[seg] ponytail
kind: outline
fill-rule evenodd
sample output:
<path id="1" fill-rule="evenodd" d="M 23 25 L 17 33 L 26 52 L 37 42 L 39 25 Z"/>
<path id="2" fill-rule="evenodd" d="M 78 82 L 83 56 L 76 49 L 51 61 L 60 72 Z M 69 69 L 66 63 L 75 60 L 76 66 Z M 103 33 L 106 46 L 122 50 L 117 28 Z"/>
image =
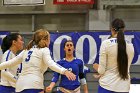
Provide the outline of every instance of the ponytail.
<path id="1" fill-rule="evenodd" d="M 12 43 L 12 42 L 9 41 L 8 36 L 4 37 L 4 38 L 2 42 L 1 48 L 3 53 L 4 53 L 11 47 Z"/>
<path id="2" fill-rule="evenodd" d="M 40 29 L 36 31 L 33 35 L 32 39 L 28 44 L 26 48 L 28 50 L 34 46 L 35 44 L 37 48 L 41 48 L 48 47 L 48 46 L 50 42 L 49 39 L 50 41 L 50 36 L 49 32 L 45 29 Z"/>
<path id="3" fill-rule="evenodd" d="M 123 30 L 124 30 L 125 25 L 123 21 L 124 20 L 119 19 L 115 19 L 112 23 L 112 27 L 114 30 L 114 31 L 118 33 L 117 36 L 118 51 L 117 52 L 117 63 L 119 75 L 123 80 L 128 79 L 128 58 L 126 50 L 126 45 L 125 38 Z"/>
<path id="4" fill-rule="evenodd" d="M 34 43 L 33 45 L 34 40 L 31 40 L 28 44 L 26 48 L 28 50 L 33 47 Z"/>
<path id="5" fill-rule="evenodd" d="M 125 80 L 126 79 L 128 79 L 128 58 L 126 50 L 126 44 L 123 31 L 119 31 L 117 35 L 118 50 L 117 60 L 118 64 L 118 70 L 121 78 Z"/>
<path id="6" fill-rule="evenodd" d="M 35 34 L 33 34 L 32 39 L 33 40 L 30 40 L 26 47 L 27 50 L 31 49 L 34 45 L 35 39 Z"/>

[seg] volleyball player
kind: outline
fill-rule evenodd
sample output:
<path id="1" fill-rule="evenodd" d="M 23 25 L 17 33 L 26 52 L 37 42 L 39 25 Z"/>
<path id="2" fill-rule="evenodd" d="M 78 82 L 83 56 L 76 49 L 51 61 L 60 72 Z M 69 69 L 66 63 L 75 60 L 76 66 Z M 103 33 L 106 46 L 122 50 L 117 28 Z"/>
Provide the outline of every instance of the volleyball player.
<path id="1" fill-rule="evenodd" d="M 53 70 L 58 72 L 59 73 L 66 75 L 67 78 L 71 80 L 75 80 L 75 75 L 66 69 L 62 67 L 53 61 L 50 55 L 50 51 L 48 47 L 49 47 L 50 41 L 50 35 L 48 31 L 44 29 L 39 29 L 33 34 L 33 38 L 32 39 L 29 43 L 26 49 L 24 50 L 18 55 L 11 60 L 4 62 L 0 64 L 0 69 L 4 69 L 22 63 L 23 66 L 22 71 L 17 81 L 16 86 L 16 92 L 19 93 L 36 93 L 43 92 L 44 88 L 43 81 L 44 83 L 44 79 L 43 75 L 44 73 L 48 68 L 48 67 Z"/>
<path id="2" fill-rule="evenodd" d="M 129 93 L 130 85 L 130 71 L 129 73 L 130 66 L 132 62 L 132 60 L 134 56 L 134 48 L 132 43 L 125 40 L 124 31 L 125 25 L 123 20 L 118 18 L 114 20 L 113 21 L 111 25 L 111 34 L 112 32 L 111 38 L 106 40 L 102 42 L 100 49 L 99 66 L 97 63 L 92 66 L 97 70 L 100 75 L 99 82 L 98 93 Z"/>
<path id="3" fill-rule="evenodd" d="M 84 73 L 84 65 L 83 61 L 77 58 L 75 58 L 73 54 L 74 54 L 74 45 L 72 41 L 70 40 L 69 40 L 65 42 L 64 47 L 65 54 L 65 58 L 57 62 L 59 64 L 63 67 L 67 68 L 68 70 L 72 72 L 76 75 L 76 79 L 73 81 L 68 80 L 68 78 L 66 76 L 62 75 L 61 76 L 59 87 L 59 89 L 58 93 L 80 93 L 80 85 L 83 85 L 84 89 L 84 93 L 88 93 L 88 89 Z M 47 87 L 46 86 L 46 91 L 48 92 L 52 91 L 52 90 L 56 83 L 59 79 L 60 74 L 56 72 L 54 72 L 54 73 L 51 84 Z M 80 83 L 79 81 L 80 78 Z"/>
<path id="4" fill-rule="evenodd" d="M 1 48 L 3 53 L 2 60 L 2 62 L 7 61 L 15 57 L 18 51 L 23 49 L 23 43 L 24 43 L 22 38 L 20 34 L 16 33 L 12 33 L 10 34 L 5 37 L 4 38 L 2 42 Z M 18 76 L 21 71 L 22 67 L 22 65 L 18 65 L 2 70 L 1 72 L 1 76 L 0 89 L 0 93 L 15 93 L 15 87 Z"/>

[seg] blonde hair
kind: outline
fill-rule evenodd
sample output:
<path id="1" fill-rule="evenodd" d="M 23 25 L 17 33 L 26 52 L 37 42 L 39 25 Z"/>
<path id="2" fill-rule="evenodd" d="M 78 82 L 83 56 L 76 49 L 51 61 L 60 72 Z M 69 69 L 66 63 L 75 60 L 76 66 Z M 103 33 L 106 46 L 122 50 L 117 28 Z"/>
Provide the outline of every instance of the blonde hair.
<path id="1" fill-rule="evenodd" d="M 35 45 L 39 48 L 49 47 L 48 46 L 50 41 L 48 40 L 50 40 L 50 36 L 49 32 L 45 29 L 40 29 L 36 31 L 33 35 L 32 39 L 28 44 L 26 48 L 28 50 L 34 46 Z"/>

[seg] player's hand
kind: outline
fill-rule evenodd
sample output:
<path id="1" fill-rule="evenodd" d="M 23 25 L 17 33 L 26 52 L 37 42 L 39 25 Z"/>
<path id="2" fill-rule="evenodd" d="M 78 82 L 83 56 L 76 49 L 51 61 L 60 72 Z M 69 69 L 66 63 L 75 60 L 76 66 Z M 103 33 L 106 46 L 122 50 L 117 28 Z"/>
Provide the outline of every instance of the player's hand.
<path id="1" fill-rule="evenodd" d="M 94 78 L 98 79 L 102 76 L 100 74 L 93 74 Z"/>
<path id="2" fill-rule="evenodd" d="M 66 70 L 64 74 L 65 76 L 66 74 L 66 77 L 70 80 L 74 81 L 76 79 L 76 75 L 74 74 L 70 71 Z"/>
<path id="3" fill-rule="evenodd" d="M 83 92 L 86 93 L 88 93 L 88 91 Z"/>
<path id="4" fill-rule="evenodd" d="M 49 86 L 48 87 L 47 86 L 45 90 L 47 93 L 50 92 L 51 92 L 53 87 Z"/>

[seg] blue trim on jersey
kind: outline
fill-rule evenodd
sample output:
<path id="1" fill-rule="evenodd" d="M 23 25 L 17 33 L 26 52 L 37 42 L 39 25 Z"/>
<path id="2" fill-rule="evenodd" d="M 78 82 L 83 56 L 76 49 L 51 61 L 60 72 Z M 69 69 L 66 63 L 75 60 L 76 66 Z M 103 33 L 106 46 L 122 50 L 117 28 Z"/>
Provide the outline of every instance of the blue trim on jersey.
<path id="1" fill-rule="evenodd" d="M 22 63 L 20 64 L 19 73 L 21 73 L 22 69 Z"/>
<path id="2" fill-rule="evenodd" d="M 130 93 L 128 92 L 115 92 L 108 90 L 104 88 L 99 85 L 98 88 L 98 93 Z"/>
<path id="3" fill-rule="evenodd" d="M 21 63 L 18 68 L 17 71 L 16 76 L 19 76 L 19 72 L 20 74 L 22 70 L 22 63 Z"/>
<path id="4" fill-rule="evenodd" d="M 15 93 L 15 88 L 10 86 L 4 86 L 0 85 L 0 93 Z"/>
<path id="5" fill-rule="evenodd" d="M 11 51 L 11 50 L 9 50 L 7 56 L 6 55 L 6 60 L 7 62 Z M 4 70 L 7 71 L 7 69 Z"/>
<path id="6" fill-rule="evenodd" d="M 11 50 L 9 50 L 7 56 L 6 57 L 6 61 L 8 61 L 8 58 L 10 54 Z"/>
<path id="7" fill-rule="evenodd" d="M 20 92 L 15 92 L 18 93 L 38 93 L 44 90 L 42 89 L 26 89 Z"/>

